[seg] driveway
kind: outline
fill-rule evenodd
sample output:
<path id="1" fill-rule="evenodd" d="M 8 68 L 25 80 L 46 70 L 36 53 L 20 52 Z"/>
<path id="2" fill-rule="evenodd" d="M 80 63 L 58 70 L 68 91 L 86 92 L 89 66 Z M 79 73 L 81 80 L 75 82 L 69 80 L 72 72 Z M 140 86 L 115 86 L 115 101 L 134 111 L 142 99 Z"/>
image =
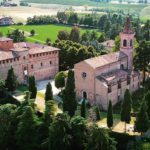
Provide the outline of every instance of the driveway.
<path id="1" fill-rule="evenodd" d="M 60 97 L 57 96 L 57 95 L 60 91 L 60 89 L 58 89 L 55 87 L 55 83 L 53 78 L 52 80 L 48 80 L 38 81 L 36 85 L 37 85 L 37 89 L 39 93 L 44 94 L 45 94 L 47 84 L 48 84 L 49 81 L 51 84 L 54 97 L 54 99 L 60 102 L 61 101 Z"/>

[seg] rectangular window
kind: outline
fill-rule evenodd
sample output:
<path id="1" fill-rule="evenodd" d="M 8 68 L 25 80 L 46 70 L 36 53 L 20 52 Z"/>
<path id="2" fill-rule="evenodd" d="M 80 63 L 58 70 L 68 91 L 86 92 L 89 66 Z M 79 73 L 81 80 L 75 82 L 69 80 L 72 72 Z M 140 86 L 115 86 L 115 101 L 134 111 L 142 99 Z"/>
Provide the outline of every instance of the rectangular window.
<path id="1" fill-rule="evenodd" d="M 112 92 L 111 85 L 108 85 L 108 93 L 111 93 Z"/>
<path id="2" fill-rule="evenodd" d="M 31 69 L 35 68 L 33 67 L 35 66 L 31 65 Z"/>

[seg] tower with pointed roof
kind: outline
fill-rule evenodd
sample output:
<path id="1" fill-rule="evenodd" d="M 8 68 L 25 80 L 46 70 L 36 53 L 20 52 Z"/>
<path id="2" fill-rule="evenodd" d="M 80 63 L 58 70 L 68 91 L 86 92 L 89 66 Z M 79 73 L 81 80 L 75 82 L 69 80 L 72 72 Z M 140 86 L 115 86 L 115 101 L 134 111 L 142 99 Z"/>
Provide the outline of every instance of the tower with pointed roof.
<path id="1" fill-rule="evenodd" d="M 133 60 L 134 44 L 134 37 L 135 33 L 132 27 L 131 22 L 130 16 L 128 15 L 126 19 L 125 25 L 121 33 L 120 34 L 121 42 L 120 47 L 120 51 L 121 51 L 127 55 L 128 57 L 128 69 L 131 70 L 132 70 L 133 66 Z"/>

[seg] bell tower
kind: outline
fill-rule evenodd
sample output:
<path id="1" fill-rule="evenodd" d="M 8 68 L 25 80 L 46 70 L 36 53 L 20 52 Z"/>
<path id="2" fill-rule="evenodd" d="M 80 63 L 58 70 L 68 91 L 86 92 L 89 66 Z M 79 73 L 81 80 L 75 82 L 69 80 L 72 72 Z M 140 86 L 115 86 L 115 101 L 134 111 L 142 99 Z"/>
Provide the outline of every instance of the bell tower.
<path id="1" fill-rule="evenodd" d="M 132 69 L 133 67 L 133 60 L 134 44 L 134 36 L 135 34 L 133 29 L 131 25 L 131 22 L 129 14 L 126 19 L 125 25 L 121 33 L 120 34 L 121 42 L 120 47 L 120 51 L 121 51 L 127 55 L 128 57 L 128 69 Z"/>

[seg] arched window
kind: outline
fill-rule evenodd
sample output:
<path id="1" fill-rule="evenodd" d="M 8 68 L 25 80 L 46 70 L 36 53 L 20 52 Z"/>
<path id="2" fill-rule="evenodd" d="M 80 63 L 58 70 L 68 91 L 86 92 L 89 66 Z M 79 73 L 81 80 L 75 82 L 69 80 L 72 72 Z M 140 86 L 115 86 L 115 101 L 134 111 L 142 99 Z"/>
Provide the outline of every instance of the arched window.
<path id="1" fill-rule="evenodd" d="M 131 39 L 130 41 L 130 47 L 134 46 L 133 45 L 133 41 Z"/>
<path id="2" fill-rule="evenodd" d="M 87 94 L 84 90 L 83 93 L 83 99 L 87 99 Z"/>
<path id="3" fill-rule="evenodd" d="M 127 47 L 127 40 L 125 40 L 127 39 L 123 40 L 123 46 L 126 47 Z"/>

